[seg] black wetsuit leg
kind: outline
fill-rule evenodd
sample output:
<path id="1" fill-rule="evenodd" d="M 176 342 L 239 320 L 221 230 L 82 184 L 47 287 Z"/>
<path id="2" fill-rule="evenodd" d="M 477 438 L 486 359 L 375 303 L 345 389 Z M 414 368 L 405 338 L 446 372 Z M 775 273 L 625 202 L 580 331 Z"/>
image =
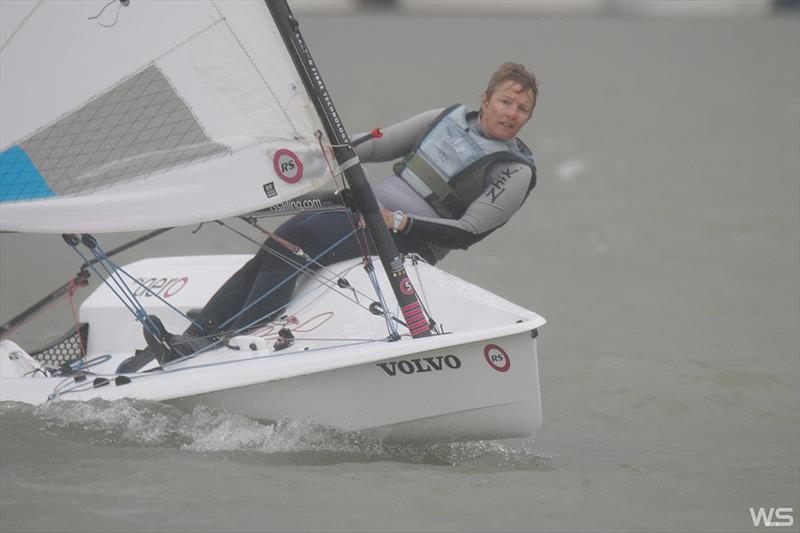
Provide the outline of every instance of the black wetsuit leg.
<path id="1" fill-rule="evenodd" d="M 195 335 L 207 335 L 223 330 L 229 331 L 276 318 L 290 300 L 298 279 L 301 274 L 294 266 L 276 257 L 273 252 L 297 262 L 306 262 L 271 239 L 267 239 L 263 244 L 269 251 L 262 249 L 224 284 L 212 297 L 196 319 L 207 330 L 203 333 L 193 326 L 186 332 Z M 351 235 L 338 245 L 329 250 L 332 245 L 352 232 L 358 220 L 356 216 L 345 212 L 330 212 L 298 215 L 293 217 L 279 227 L 274 233 L 299 247 L 319 264 L 324 266 L 361 256 L 363 252 L 356 233 Z M 396 245 L 402 253 L 417 252 L 430 262 L 434 264 L 435 258 L 426 244 L 403 236 L 395 236 Z M 316 270 L 320 266 L 316 264 L 308 264 L 309 269 Z M 371 254 L 375 247 L 368 243 Z"/>

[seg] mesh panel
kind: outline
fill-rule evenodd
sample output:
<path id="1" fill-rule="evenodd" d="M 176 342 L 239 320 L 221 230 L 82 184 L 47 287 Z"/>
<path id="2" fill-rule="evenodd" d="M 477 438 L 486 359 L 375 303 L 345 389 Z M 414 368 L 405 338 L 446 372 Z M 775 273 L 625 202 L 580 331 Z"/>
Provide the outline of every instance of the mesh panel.
<path id="1" fill-rule="evenodd" d="M 73 361 L 82 357 L 81 344 L 82 339 L 85 347 L 88 331 L 88 324 L 82 324 L 77 332 L 74 330 L 69 331 L 60 338 L 50 345 L 31 354 L 35 359 L 44 364 L 58 367 L 64 363 Z"/>
<path id="2" fill-rule="evenodd" d="M 59 195 L 77 195 L 144 177 L 160 170 L 208 158 L 229 151 L 226 147 L 210 141 L 189 108 L 177 94 L 158 68 L 151 66 L 98 97 L 20 144 L 53 192 Z"/>

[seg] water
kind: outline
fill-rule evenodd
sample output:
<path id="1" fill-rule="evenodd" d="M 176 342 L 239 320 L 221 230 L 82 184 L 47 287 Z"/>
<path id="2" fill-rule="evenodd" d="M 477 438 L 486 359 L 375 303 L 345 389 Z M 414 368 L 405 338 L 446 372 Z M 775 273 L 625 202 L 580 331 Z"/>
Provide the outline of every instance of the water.
<path id="1" fill-rule="evenodd" d="M 432 107 L 477 100 L 489 73 L 504 59 L 520 60 L 536 69 L 542 91 L 535 118 L 524 133 L 540 161 L 539 184 L 524 209 L 506 226 L 467 252 L 450 254 L 442 267 L 549 318 L 539 337 L 545 425 L 535 439 L 404 448 L 335 433 L 298 420 L 272 427 L 211 410 L 182 411 L 142 402 L 33 408 L 9 403 L 0 409 L 0 531 L 750 531 L 749 507 L 794 507 L 795 528 L 800 521 L 800 110 L 800 23 L 797 18 L 736 19 L 730 18 L 666 19 L 392 16 L 373 13 L 359 16 L 302 16 L 303 30 L 349 128 L 362 131 Z M 0 320 L 63 282 L 78 264 L 58 237 L 0 235 Z M 250 248 L 210 227 L 195 235 L 180 229 L 119 259 L 180 253 L 240 253 Z M 69 311 L 53 312 L 19 339 L 34 344 L 67 328 Z M 104 237 L 107 249 L 131 236 Z M 378 178 L 389 167 L 369 169 Z"/>

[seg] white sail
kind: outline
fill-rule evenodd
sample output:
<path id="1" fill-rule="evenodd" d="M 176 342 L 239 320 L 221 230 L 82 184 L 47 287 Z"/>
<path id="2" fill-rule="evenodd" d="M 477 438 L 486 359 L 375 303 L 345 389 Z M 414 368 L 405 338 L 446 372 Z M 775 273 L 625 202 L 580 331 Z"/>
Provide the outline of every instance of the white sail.
<path id="1" fill-rule="evenodd" d="M 34 232 L 106 232 L 139 230 L 196 223 L 258 210 L 307 193 L 328 183 L 332 176 L 325 154 L 330 144 L 264 1 L 104 0 L 0 1 L 0 230 Z"/>

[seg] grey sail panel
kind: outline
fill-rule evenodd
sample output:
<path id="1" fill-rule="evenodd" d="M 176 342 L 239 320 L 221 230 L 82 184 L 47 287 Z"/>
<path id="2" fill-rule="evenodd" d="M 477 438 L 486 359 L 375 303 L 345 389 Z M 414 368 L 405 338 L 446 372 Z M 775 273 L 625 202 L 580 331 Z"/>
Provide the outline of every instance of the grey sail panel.
<path id="1" fill-rule="evenodd" d="M 198 161 L 229 151 L 226 147 L 209 139 L 187 105 L 177 94 L 157 67 L 150 66 L 52 125 L 43 129 L 20 144 L 53 192 L 61 196 L 90 193 L 99 189 L 144 178 L 155 172 L 190 162 Z"/>

